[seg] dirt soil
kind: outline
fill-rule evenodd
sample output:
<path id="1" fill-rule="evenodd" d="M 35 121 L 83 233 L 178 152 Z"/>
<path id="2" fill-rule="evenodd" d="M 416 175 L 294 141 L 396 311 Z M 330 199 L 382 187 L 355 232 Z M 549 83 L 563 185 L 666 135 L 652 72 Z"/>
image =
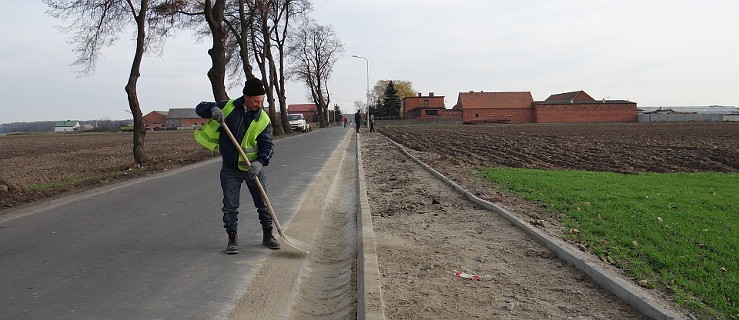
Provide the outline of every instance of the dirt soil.
<path id="1" fill-rule="evenodd" d="M 612 123 L 491 125 L 452 127 L 395 127 L 379 129 L 382 133 L 410 148 L 419 152 L 421 157 L 430 161 L 443 161 L 446 165 L 479 166 L 501 166 L 542 169 L 569 169 L 626 173 L 649 172 L 739 172 L 739 123 Z"/>
<path id="2" fill-rule="evenodd" d="M 496 214 L 473 205 L 401 153 L 380 134 L 363 134 L 364 164 L 374 225 L 378 240 L 378 252 L 386 317 L 394 319 L 641 319 L 640 315 L 624 302 L 601 289 L 587 277 Z M 503 125 L 448 127 L 385 127 L 378 131 L 409 147 L 409 152 L 478 196 L 503 206 L 551 235 L 562 237 L 559 214 L 548 212 L 540 205 L 497 191 L 495 187 L 479 178 L 478 167 L 498 165 L 531 168 L 592 170 L 631 173 L 647 171 L 655 172 L 702 171 L 739 172 L 739 124 L 567 124 L 563 125 Z M 658 292 L 652 294 L 677 314 L 686 313 Z M 453 276 L 454 270 L 482 276 L 476 281 Z M 618 270 L 602 262 L 602 267 L 629 280 Z"/>
<path id="3" fill-rule="evenodd" d="M 386 319 L 646 319 L 627 304 L 599 287 L 584 274 L 561 260 L 552 252 L 540 245 L 532 238 L 496 214 L 473 204 L 412 161 L 378 135 L 364 137 L 364 165 L 373 223 L 376 237 Z M 480 276 L 482 280 L 473 280 L 454 276 L 456 270 Z"/>
<path id="4" fill-rule="evenodd" d="M 133 133 L 91 133 L 25 135 L 0 137 L 0 163 L 0 211 L 35 201 L 72 193 L 134 177 L 156 173 L 218 156 L 206 151 L 193 140 L 193 131 L 146 132 L 144 148 L 147 159 L 144 167 L 137 167 L 132 156 Z"/>
<path id="5" fill-rule="evenodd" d="M 388 319 L 636 319 L 643 318 L 624 302 L 601 289 L 586 276 L 495 214 L 472 204 L 403 155 L 382 136 L 368 134 L 364 136 L 364 162 L 374 226 L 377 234 L 383 294 Z M 548 212 L 541 206 L 498 191 L 480 178 L 477 168 L 485 166 L 502 166 L 551 169 L 570 169 L 632 173 L 647 171 L 655 172 L 700 171 L 739 172 L 739 124 L 616 124 L 544 125 L 537 124 L 448 127 L 381 127 L 380 132 L 405 146 L 410 153 L 480 197 L 503 206 L 553 236 L 562 237 L 558 214 Z M 651 293 L 677 315 L 686 313 L 658 292 Z M 482 276 L 478 281 L 455 277 L 454 270 Z M 628 280 L 619 270 L 601 262 L 602 267 Z"/>
<path id="6" fill-rule="evenodd" d="M 539 205 L 511 195 L 505 195 L 482 178 L 479 167 L 504 166 L 537 169 L 607 171 L 623 173 L 654 172 L 739 172 L 739 123 L 592 123 L 588 124 L 545 124 L 487 125 L 452 127 L 393 127 L 379 128 L 379 132 L 406 147 L 410 153 L 479 197 L 521 212 L 522 218 L 553 236 L 561 238 L 562 230 L 560 214 L 548 212 Z"/>

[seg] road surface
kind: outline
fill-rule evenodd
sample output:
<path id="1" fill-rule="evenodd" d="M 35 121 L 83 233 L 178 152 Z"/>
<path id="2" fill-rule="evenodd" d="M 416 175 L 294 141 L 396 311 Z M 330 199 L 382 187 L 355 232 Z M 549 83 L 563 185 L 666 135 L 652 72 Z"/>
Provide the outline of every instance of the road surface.
<path id="1" fill-rule="evenodd" d="M 218 179 L 220 163 L 218 159 L 138 180 L 83 193 L 3 216 L 0 223 L 0 319 L 225 319 L 243 294 L 263 259 L 271 251 L 261 245 L 261 230 L 246 187 L 242 188 L 242 205 L 240 217 L 240 255 L 227 255 L 223 253 L 227 238 L 221 222 L 221 192 Z M 288 224 L 329 157 L 349 131 L 341 127 L 320 130 L 275 141 L 275 155 L 267 169 L 267 191 L 282 225 Z"/>

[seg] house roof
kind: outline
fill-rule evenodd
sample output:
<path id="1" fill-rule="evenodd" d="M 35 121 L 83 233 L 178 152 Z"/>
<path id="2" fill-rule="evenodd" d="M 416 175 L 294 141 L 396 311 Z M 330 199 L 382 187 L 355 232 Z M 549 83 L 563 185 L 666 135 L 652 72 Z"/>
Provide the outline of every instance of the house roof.
<path id="1" fill-rule="evenodd" d="M 603 100 L 581 101 L 575 100 L 571 102 L 570 100 L 565 100 L 563 101 L 535 101 L 534 104 L 537 105 L 585 105 L 608 104 L 637 104 L 631 101 L 625 100 Z"/>
<path id="2" fill-rule="evenodd" d="M 64 121 L 57 121 L 54 126 L 57 127 L 73 127 L 79 125 L 79 121 L 75 120 L 68 120 Z"/>
<path id="3" fill-rule="evenodd" d="M 170 108 L 168 112 L 167 113 L 167 119 L 186 119 L 201 118 L 200 116 L 196 114 L 195 109 L 196 108 Z"/>
<path id="4" fill-rule="evenodd" d="M 292 104 L 288 105 L 288 112 L 309 112 L 311 111 L 316 112 L 317 108 L 315 104 L 311 103 L 312 104 Z"/>
<path id="5" fill-rule="evenodd" d="M 593 101 L 595 100 L 582 90 L 581 89 L 580 91 L 576 91 L 556 94 L 551 95 L 544 101 Z"/>
<path id="6" fill-rule="evenodd" d="M 463 109 L 468 108 L 532 108 L 533 99 L 531 93 L 527 91 L 528 92 L 463 92 L 459 93 L 457 106 Z"/>
<path id="7" fill-rule="evenodd" d="M 152 111 L 143 116 L 145 117 L 156 114 L 162 115 L 166 117 L 168 113 L 167 111 Z"/>

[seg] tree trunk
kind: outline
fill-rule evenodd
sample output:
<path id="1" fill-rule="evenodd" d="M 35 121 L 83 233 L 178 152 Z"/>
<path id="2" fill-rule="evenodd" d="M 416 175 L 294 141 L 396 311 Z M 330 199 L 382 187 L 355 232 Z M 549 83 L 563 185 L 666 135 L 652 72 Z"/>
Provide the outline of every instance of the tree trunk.
<path id="1" fill-rule="evenodd" d="M 326 108 L 326 103 L 325 98 L 323 94 L 323 88 L 321 78 L 319 75 L 317 78 L 317 93 L 318 99 L 317 106 L 319 118 L 320 119 L 319 123 L 321 128 L 326 127 L 325 112 Z M 320 68 L 318 73 L 320 75 Z"/>
<path id="2" fill-rule="evenodd" d="M 270 32 L 268 26 L 263 25 L 262 30 L 263 36 L 265 39 L 264 48 L 265 58 L 268 62 L 269 76 L 271 87 L 268 92 L 268 99 L 270 107 L 270 116 L 273 120 L 275 117 L 275 105 L 274 91 L 271 89 L 276 87 L 277 78 L 276 73 L 274 59 L 272 55 L 271 47 Z M 277 135 L 281 135 L 285 133 L 282 126 L 273 126 L 274 134 Z M 277 92 L 279 98 L 279 90 Z"/>
<path id="3" fill-rule="evenodd" d="M 137 96 L 137 81 L 140 75 L 140 68 L 143 56 L 145 45 L 145 38 L 146 34 L 145 29 L 146 16 L 148 7 L 148 0 L 142 0 L 139 13 L 135 18 L 137 26 L 137 35 L 135 55 L 132 64 L 128 80 L 125 89 L 127 96 L 130 110 L 133 116 L 134 123 L 133 130 L 133 149 L 134 161 L 140 166 L 145 162 L 144 147 L 144 139 L 146 132 L 143 123 L 143 118 L 139 103 Z"/>
<path id="4" fill-rule="evenodd" d="M 224 20 L 225 0 L 216 0 L 212 6 L 212 0 L 205 0 L 205 17 L 212 34 L 212 48 L 208 50 L 212 63 L 211 69 L 206 73 L 211 83 L 213 94 L 216 102 L 229 99 L 225 85 L 226 63 L 226 52 L 225 43 L 227 35 L 227 30 L 223 24 Z"/>
<path id="5" fill-rule="evenodd" d="M 268 9 L 263 0 L 256 0 L 254 9 L 259 19 L 260 30 L 251 29 L 251 34 L 253 50 L 256 62 L 260 71 L 262 81 L 265 87 L 266 95 L 266 99 L 268 103 L 270 119 L 274 120 L 276 116 L 275 109 L 275 104 L 274 91 L 275 87 L 273 79 L 267 65 L 267 55 L 270 54 L 270 33 L 268 23 Z M 284 134 L 282 126 L 276 126 L 273 121 L 272 126 L 274 136 Z M 257 31 L 262 37 L 261 47 L 257 47 Z"/>
<path id="6" fill-rule="evenodd" d="M 249 29 L 251 28 L 251 24 L 252 18 L 247 16 L 244 9 L 244 0 L 239 0 L 240 27 L 238 38 L 239 36 L 239 53 L 242 63 L 244 73 L 247 80 L 255 77 L 253 74 L 253 68 L 250 63 L 248 53 L 249 49 L 248 44 Z M 250 14 L 253 16 L 253 10 Z"/>
<path id="7" fill-rule="evenodd" d="M 278 94 L 280 109 L 281 119 L 282 123 L 281 124 L 285 132 L 289 132 L 290 126 L 287 117 L 287 113 L 286 92 L 285 87 L 284 64 L 284 49 L 280 49 L 280 65 L 279 74 L 280 72 L 279 83 Z"/>
<path id="8" fill-rule="evenodd" d="M 290 131 L 290 126 L 287 117 L 286 88 L 285 87 L 285 43 L 288 32 L 288 28 L 290 20 L 291 14 L 290 15 L 292 2 L 290 1 L 285 1 L 284 3 L 285 7 L 283 8 L 285 12 L 284 19 L 284 24 L 281 33 L 276 31 L 275 34 L 277 43 L 279 68 L 277 70 L 277 80 L 275 83 L 280 108 L 281 120 L 281 125 L 286 133 Z M 275 26 L 279 23 L 275 22 Z"/>

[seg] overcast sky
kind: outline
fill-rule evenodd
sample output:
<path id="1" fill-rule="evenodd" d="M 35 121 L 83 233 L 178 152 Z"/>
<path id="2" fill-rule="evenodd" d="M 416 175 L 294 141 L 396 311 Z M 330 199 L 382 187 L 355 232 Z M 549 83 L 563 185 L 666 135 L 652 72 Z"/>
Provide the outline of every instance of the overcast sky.
<path id="1" fill-rule="evenodd" d="M 544 100 L 551 94 L 583 90 L 596 99 L 627 99 L 641 106 L 676 106 L 739 105 L 739 1 L 643 0 L 639 1 L 549 0 L 508 1 L 488 0 L 441 1 L 437 0 L 313 0 L 315 9 L 310 15 L 321 24 L 331 26 L 344 44 L 345 51 L 335 65 L 329 87 L 333 104 L 339 104 L 344 112 L 354 112 L 353 101 L 365 99 L 367 73 L 365 60 L 351 57 L 356 54 L 368 58 L 370 88 L 380 79 L 409 80 L 419 92 L 445 96 L 446 108 L 452 108 L 460 91 L 530 91 L 535 100 Z M 130 68 L 134 45 L 130 35 L 123 33 L 115 46 L 105 49 L 94 75 L 78 78 L 72 63 L 75 59 L 68 36 L 53 27 L 62 23 L 47 16 L 45 5 L 39 0 L 0 0 L 0 96 L 0 123 L 24 121 L 61 120 L 130 119 L 124 87 Z M 198 43 L 185 31 L 167 42 L 163 56 L 150 55 L 144 58 L 137 92 L 143 112 L 195 106 L 198 102 L 213 99 L 206 73 L 209 67 L 208 42 Z M 307 92 L 301 84 L 293 83 L 288 86 L 288 103 L 308 103 Z M 239 96 L 241 88 L 228 89 L 231 97 Z"/>

